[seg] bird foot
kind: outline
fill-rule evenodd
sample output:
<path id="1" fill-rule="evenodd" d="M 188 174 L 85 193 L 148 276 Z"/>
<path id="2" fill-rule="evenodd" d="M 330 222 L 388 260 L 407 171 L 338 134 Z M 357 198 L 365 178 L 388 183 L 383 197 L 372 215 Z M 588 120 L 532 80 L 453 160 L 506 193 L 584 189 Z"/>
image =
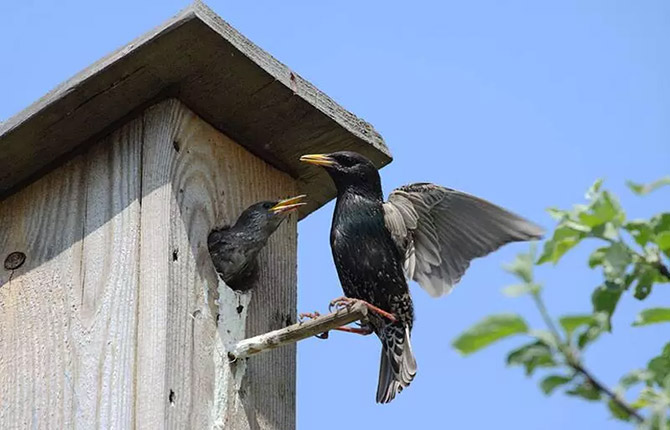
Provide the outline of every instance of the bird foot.
<path id="1" fill-rule="evenodd" d="M 340 309 L 345 307 L 349 307 L 356 303 L 361 303 L 367 307 L 370 311 L 376 313 L 381 316 L 393 322 L 397 320 L 396 316 L 373 305 L 363 300 L 346 297 L 341 297 L 331 301 L 329 305 L 329 309 L 331 312 L 333 308 Z"/>
<path id="2" fill-rule="evenodd" d="M 298 316 L 300 322 L 302 322 L 306 319 L 315 319 L 321 316 L 321 314 L 317 311 L 312 312 L 300 313 Z M 314 336 L 320 339 L 328 339 L 329 335 L 327 331 L 326 332 L 319 334 L 318 334 Z"/>
<path id="3" fill-rule="evenodd" d="M 300 322 L 304 321 L 306 319 L 315 319 L 321 316 L 321 314 L 317 311 L 313 311 L 315 312 L 310 312 L 300 313 L 298 316 Z"/>

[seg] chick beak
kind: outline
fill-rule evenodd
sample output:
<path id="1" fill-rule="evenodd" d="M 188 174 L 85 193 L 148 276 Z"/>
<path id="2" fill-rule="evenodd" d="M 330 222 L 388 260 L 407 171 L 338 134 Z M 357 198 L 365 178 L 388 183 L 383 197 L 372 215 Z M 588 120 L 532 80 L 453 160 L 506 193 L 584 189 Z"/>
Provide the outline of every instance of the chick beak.
<path id="1" fill-rule="evenodd" d="M 327 154 L 308 154 L 300 156 L 300 161 L 316 165 L 328 167 L 328 166 L 332 166 L 336 164 L 335 160 Z"/>
<path id="2" fill-rule="evenodd" d="M 275 205 L 269 210 L 274 214 L 278 214 L 287 213 L 295 210 L 302 206 L 306 205 L 306 203 L 300 201 L 306 197 L 306 195 L 300 195 L 283 200 L 282 200 Z"/>

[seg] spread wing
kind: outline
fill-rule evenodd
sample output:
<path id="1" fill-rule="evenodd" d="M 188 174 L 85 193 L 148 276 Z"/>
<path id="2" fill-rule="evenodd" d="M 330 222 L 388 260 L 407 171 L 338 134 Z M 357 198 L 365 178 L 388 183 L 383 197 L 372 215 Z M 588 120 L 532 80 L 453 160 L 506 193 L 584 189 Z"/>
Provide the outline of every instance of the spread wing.
<path id="1" fill-rule="evenodd" d="M 540 227 L 487 201 L 465 193 L 430 183 L 417 183 L 398 188 L 390 194 L 388 202 L 384 202 L 385 223 L 400 250 L 405 256 L 404 267 L 407 277 L 416 281 L 434 298 L 449 293 L 465 272 L 472 259 L 486 255 L 507 243 L 542 238 L 543 231 Z"/>

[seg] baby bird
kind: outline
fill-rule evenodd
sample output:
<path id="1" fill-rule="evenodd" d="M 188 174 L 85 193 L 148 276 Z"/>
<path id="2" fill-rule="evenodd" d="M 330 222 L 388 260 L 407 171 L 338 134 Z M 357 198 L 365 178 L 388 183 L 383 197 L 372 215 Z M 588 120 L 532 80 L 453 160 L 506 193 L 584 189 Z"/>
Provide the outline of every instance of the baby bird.
<path id="1" fill-rule="evenodd" d="M 301 201 L 306 195 L 301 195 L 280 201 L 263 201 L 252 205 L 242 212 L 233 227 L 225 227 L 212 230 L 208 236 L 208 247 L 214 266 L 225 283 L 234 290 L 241 291 L 246 291 L 251 288 L 256 277 L 258 268 L 257 255 L 265 245 L 272 234 L 287 217 L 289 213 L 306 204 Z"/>

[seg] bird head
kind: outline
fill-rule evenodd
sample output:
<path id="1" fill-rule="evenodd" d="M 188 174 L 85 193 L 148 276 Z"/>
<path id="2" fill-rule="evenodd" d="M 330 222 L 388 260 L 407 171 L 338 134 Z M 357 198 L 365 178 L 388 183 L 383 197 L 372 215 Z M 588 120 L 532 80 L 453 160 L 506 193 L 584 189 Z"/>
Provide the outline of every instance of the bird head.
<path id="1" fill-rule="evenodd" d="M 289 199 L 270 201 L 262 201 L 249 206 L 238 218 L 236 225 L 241 225 L 249 229 L 265 233 L 268 236 L 274 232 L 288 215 L 291 212 L 306 204 L 302 200 L 307 196 L 303 195 L 287 198 Z"/>
<path id="2" fill-rule="evenodd" d="M 352 188 L 360 193 L 370 193 L 375 197 L 382 198 L 381 183 L 378 171 L 372 162 L 362 155 L 351 151 L 340 151 L 327 154 L 310 154 L 301 156 L 300 161 L 320 166 L 326 170 L 333 180 L 337 188 L 340 193 L 348 189 Z"/>

